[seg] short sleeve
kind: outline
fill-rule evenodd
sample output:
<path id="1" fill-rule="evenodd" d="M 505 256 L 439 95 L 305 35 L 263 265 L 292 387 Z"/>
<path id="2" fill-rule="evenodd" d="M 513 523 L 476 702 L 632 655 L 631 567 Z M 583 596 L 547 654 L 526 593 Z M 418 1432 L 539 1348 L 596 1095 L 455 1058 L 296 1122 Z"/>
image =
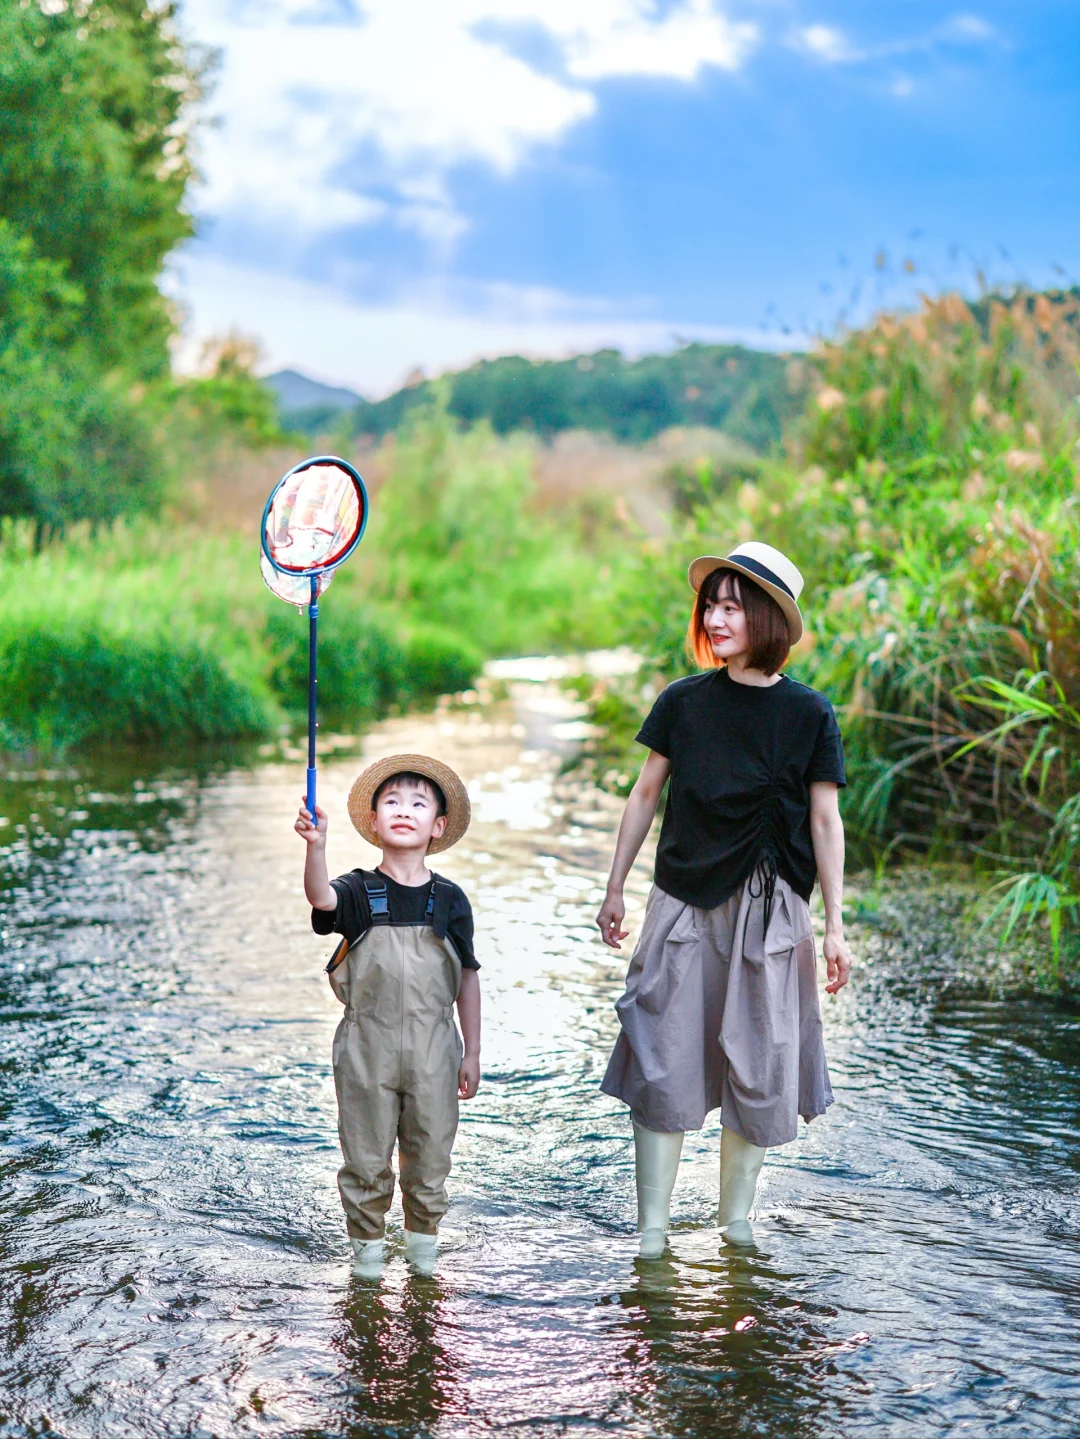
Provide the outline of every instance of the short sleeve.
<path id="1" fill-rule="evenodd" d="M 671 759 L 671 743 L 672 707 L 670 695 L 670 686 L 658 695 L 649 713 L 635 737 L 636 741 L 667 758 Z"/>
<path id="2" fill-rule="evenodd" d="M 362 880 L 356 872 L 334 878 L 330 883 L 339 900 L 334 911 L 312 909 L 311 917 L 312 929 L 316 934 L 325 935 L 332 933 L 342 934 L 351 944 L 371 926 L 368 903 Z"/>
<path id="3" fill-rule="evenodd" d="M 826 712 L 822 715 L 817 737 L 806 775 L 806 783 L 830 782 L 842 787 L 846 785 L 846 778 L 842 737 L 832 705 L 826 701 Z"/>
<path id="4" fill-rule="evenodd" d="M 480 965 L 475 956 L 474 949 L 474 922 L 470 903 L 464 892 L 456 886 L 452 899 L 447 924 L 447 935 L 452 943 L 462 965 L 463 969 L 479 969 Z"/>

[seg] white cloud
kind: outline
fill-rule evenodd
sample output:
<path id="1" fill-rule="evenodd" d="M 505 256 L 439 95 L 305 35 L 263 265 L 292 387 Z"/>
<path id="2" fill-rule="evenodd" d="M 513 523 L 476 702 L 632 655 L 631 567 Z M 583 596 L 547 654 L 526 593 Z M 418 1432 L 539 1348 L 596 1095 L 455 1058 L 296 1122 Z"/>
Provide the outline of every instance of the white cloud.
<path id="1" fill-rule="evenodd" d="M 984 42 L 998 38 L 997 32 L 991 24 L 975 14 L 963 13 L 949 18 L 936 32 L 941 38 L 965 41 Z"/>
<path id="2" fill-rule="evenodd" d="M 657 19 L 648 4 L 622 3 L 610 6 L 602 24 L 597 21 L 598 8 L 580 7 L 576 25 L 561 32 L 569 73 L 579 79 L 598 79 L 626 75 L 662 76 L 691 82 L 708 66 L 731 71 L 738 69 L 757 45 L 759 33 L 755 24 L 731 22 L 707 0 L 689 0 L 662 19 Z M 581 20 L 581 8 L 589 19 Z"/>
<path id="3" fill-rule="evenodd" d="M 794 37 L 795 45 L 818 60 L 831 64 L 850 63 L 861 57 L 840 30 L 823 24 L 812 24 L 796 31 Z"/>
<path id="4" fill-rule="evenodd" d="M 759 332 L 614 314 L 605 301 L 533 289 L 490 286 L 467 307 L 455 307 L 430 295 L 379 306 L 351 303 L 330 286 L 280 276 L 203 255 L 184 259 L 169 287 L 189 306 L 190 321 L 178 359 L 179 369 L 194 369 L 203 339 L 233 329 L 261 337 L 267 372 L 290 366 L 330 383 L 345 384 L 375 397 L 393 390 L 418 363 L 430 374 L 506 353 L 556 357 L 610 346 L 636 353 L 669 349 L 681 338 L 791 347 L 799 342 L 791 336 L 763 335 Z"/>
<path id="5" fill-rule="evenodd" d="M 198 202 L 204 213 L 243 216 L 247 224 L 281 226 L 298 237 L 386 219 L 435 239 L 451 241 L 463 225 L 444 184 L 451 166 L 474 160 L 507 174 L 537 146 L 553 142 L 597 109 L 591 84 L 609 77 L 635 75 L 693 80 L 706 67 L 734 70 L 748 57 L 758 39 L 755 26 L 730 21 L 712 0 L 681 0 L 662 14 L 645 0 L 366 0 L 358 20 L 312 23 L 313 6 L 300 0 L 184 0 L 184 21 L 192 37 L 221 49 L 223 64 L 213 106 L 223 123 L 202 140 L 205 185 Z M 528 23 L 546 30 L 565 63 L 562 73 L 548 75 L 484 35 L 484 23 Z"/>
<path id="6" fill-rule="evenodd" d="M 952 44 L 984 45 L 1001 40 L 998 33 L 989 23 L 973 13 L 961 13 L 950 17 L 930 31 L 863 47 L 857 46 L 839 29 L 820 22 L 798 27 L 789 33 L 788 42 L 790 46 L 820 62 L 828 64 L 854 64 L 885 61 L 904 56 L 928 55 Z M 897 91 L 893 85 L 893 93 L 911 93 Z"/>

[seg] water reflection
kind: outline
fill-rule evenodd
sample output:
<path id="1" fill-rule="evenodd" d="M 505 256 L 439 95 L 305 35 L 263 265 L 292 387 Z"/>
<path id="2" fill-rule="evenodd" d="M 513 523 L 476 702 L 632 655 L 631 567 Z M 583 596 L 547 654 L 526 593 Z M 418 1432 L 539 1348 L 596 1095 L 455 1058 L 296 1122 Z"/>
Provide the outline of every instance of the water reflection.
<path id="1" fill-rule="evenodd" d="M 444 1292 L 438 1280 L 409 1277 L 400 1289 L 354 1281 L 340 1311 L 341 1323 L 331 1342 L 342 1359 L 348 1398 L 335 1421 L 337 1432 L 349 1439 L 379 1433 L 399 1435 L 429 1434 L 436 1430 L 443 1415 L 462 1407 L 465 1389 L 461 1364 L 447 1344 L 453 1335 L 444 1315 Z"/>
<path id="2" fill-rule="evenodd" d="M 669 1256 L 658 1262 L 635 1262 L 635 1283 L 615 1299 L 625 1312 L 625 1330 L 632 1338 L 627 1352 L 635 1407 L 654 1431 L 668 1434 L 703 1433 L 706 1414 L 719 1432 L 733 1436 L 768 1434 L 815 1437 L 829 1431 L 827 1419 L 866 1390 L 864 1382 L 850 1372 L 837 1384 L 837 1357 L 857 1351 L 869 1336 L 860 1333 L 845 1341 L 834 1341 L 819 1319 L 835 1318 L 834 1314 L 815 1315 L 813 1303 L 799 1297 L 802 1275 L 778 1272 L 760 1252 L 748 1252 L 685 1264 Z"/>

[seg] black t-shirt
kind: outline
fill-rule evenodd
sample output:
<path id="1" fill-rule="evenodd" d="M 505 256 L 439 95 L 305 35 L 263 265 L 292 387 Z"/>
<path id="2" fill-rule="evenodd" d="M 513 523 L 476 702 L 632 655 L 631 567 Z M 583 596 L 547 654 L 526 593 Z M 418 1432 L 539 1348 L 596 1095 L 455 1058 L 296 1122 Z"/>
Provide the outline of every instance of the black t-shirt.
<path id="1" fill-rule="evenodd" d="M 674 682 L 659 695 L 636 740 L 672 761 L 669 793 L 657 851 L 655 881 L 658 887 L 681 901 L 706 910 L 720 905 L 743 885 L 762 858 L 772 857 L 780 874 L 804 900 L 810 897 L 816 876 L 809 818 L 809 784 L 818 781 L 846 784 L 841 736 L 832 705 L 822 694 L 783 675 L 773 686 L 751 686 L 734 681 L 724 667 Z"/>
<path id="2" fill-rule="evenodd" d="M 311 919 L 313 931 L 320 934 L 340 933 L 351 944 L 371 927 L 370 905 L 363 880 L 363 871 L 356 869 L 331 881 L 331 885 L 337 894 L 338 902 L 334 911 L 312 909 Z M 473 947 L 474 926 L 470 902 L 461 887 L 441 876 L 436 876 L 451 890 L 447 933 L 464 969 L 480 969 Z M 377 869 L 376 875 L 385 882 L 391 924 L 420 925 L 424 923 L 431 889 L 431 881 L 419 886 L 404 886 Z"/>

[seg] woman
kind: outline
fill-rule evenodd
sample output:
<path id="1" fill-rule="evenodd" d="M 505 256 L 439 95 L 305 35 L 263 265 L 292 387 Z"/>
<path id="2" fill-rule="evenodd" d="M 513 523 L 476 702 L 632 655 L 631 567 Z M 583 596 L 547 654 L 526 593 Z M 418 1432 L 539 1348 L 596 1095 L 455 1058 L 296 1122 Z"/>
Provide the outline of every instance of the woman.
<path id="1" fill-rule="evenodd" d="M 725 557 L 705 556 L 691 564 L 688 581 L 697 593 L 687 643 L 704 672 L 678 681 L 663 690 L 636 738 L 650 750 L 624 811 L 605 899 L 597 920 L 604 942 L 617 949 L 625 936 L 623 884 L 654 818 L 664 784 L 671 780 L 645 920 L 617 1009 L 622 1027 L 601 1088 L 629 1105 L 634 1126 L 640 1253 L 657 1258 L 665 1247 L 670 1203 L 685 1131 L 702 1127 L 708 1111 L 720 1107 L 722 1126 L 719 1220 L 729 1243 L 750 1242 L 749 1213 L 766 1148 L 795 1139 L 798 1115 L 811 1120 L 832 1102 L 817 993 L 816 958 L 808 904 L 817 872 L 821 879 L 826 925 L 824 952 L 831 995 L 847 983 L 852 958 L 843 937 L 841 908 L 844 844 L 837 789 L 845 783 L 841 737 L 828 699 L 779 673 L 803 628 L 798 603 L 803 576 L 783 554 L 766 544 L 746 542 Z"/>

